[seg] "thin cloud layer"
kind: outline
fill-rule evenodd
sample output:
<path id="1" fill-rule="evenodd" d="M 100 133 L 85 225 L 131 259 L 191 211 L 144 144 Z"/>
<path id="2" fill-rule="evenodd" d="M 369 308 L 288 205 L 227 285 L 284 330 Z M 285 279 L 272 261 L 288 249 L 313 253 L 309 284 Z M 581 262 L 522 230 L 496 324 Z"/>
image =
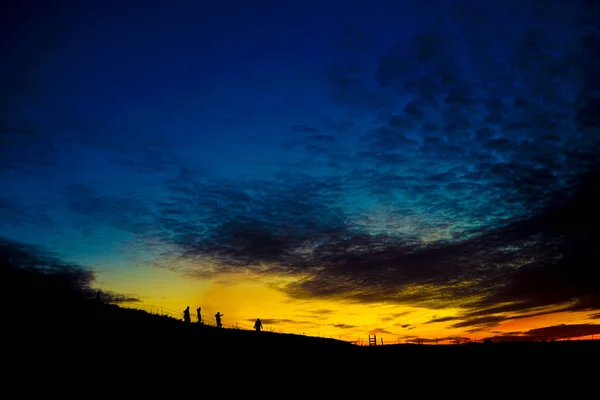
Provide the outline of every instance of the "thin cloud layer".
<path id="1" fill-rule="evenodd" d="M 566 339 L 588 338 L 591 336 L 600 334 L 600 325 L 596 324 L 561 324 L 559 325 L 555 325 L 537 328 L 522 332 L 510 332 L 505 334 L 489 337 L 494 342 L 530 341 L 549 341 Z"/>
<path id="2" fill-rule="evenodd" d="M 267 325 L 288 324 L 307 324 L 307 322 L 305 321 L 299 321 L 291 319 L 287 319 L 267 318 L 262 318 L 261 321 L 263 325 Z M 257 320 L 254 319 L 248 319 L 245 321 L 252 323 L 253 323 Z"/>
<path id="3" fill-rule="evenodd" d="M 36 246 L 16 242 L 0 237 L 0 264 L 2 275 L 8 280 L 3 283 L 12 284 L 11 291 L 19 289 L 22 293 L 15 293 L 17 297 L 26 298 L 41 295 L 35 292 L 36 287 L 19 287 L 25 282 L 13 281 L 16 272 L 23 271 L 41 277 L 47 277 L 47 283 L 43 288 L 49 291 L 44 293 L 52 295 L 63 295 L 67 293 L 74 293 L 89 298 L 94 298 L 100 292 L 100 301 L 114 303 L 128 302 L 128 303 L 140 301 L 139 297 L 116 293 L 112 291 L 98 291 L 92 287 L 96 279 L 94 272 L 90 269 L 77 264 L 63 261 L 58 256 Z M 41 284 L 37 289 L 42 288 Z"/>

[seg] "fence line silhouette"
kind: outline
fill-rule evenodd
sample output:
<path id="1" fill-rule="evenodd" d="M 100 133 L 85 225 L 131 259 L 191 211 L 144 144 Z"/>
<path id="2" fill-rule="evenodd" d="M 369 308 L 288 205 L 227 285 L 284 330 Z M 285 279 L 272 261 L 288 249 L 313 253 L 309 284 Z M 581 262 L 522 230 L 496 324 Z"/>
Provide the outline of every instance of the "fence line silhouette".
<path id="1" fill-rule="evenodd" d="M 397 340 L 391 340 L 385 341 L 378 337 L 374 346 L 401 344 L 430 345 L 464 344 L 469 343 L 485 343 L 483 338 L 475 338 L 472 340 L 460 340 L 456 338 L 429 339 L 417 338 L 407 338 L 397 337 Z M 183 311 L 176 311 L 165 307 L 150 305 L 137 305 L 134 307 L 125 307 L 123 308 L 138 309 L 153 315 L 167 316 L 182 321 L 184 320 Z M 366 338 L 347 335 L 329 336 L 313 335 L 306 335 L 302 333 L 303 336 L 336 339 L 354 344 L 360 346 L 369 346 L 369 340 L 364 340 Z M 254 331 L 254 322 L 240 321 L 234 321 L 229 323 L 222 323 L 222 328 L 231 329 Z M 215 317 L 211 315 L 207 317 L 203 314 L 201 314 L 203 325 L 217 327 Z M 557 340 L 591 340 L 600 340 L 600 336 L 589 335 L 584 337 L 564 338 L 557 338 Z M 263 321 L 263 331 L 276 333 L 301 334 L 290 332 L 285 332 L 280 329 L 275 329 L 268 325 L 266 327 Z M 197 323 L 197 315 L 194 310 L 190 310 L 191 321 L 192 325 Z M 351 337 L 354 339 L 342 339 L 342 336 L 347 338 Z"/>
<path id="2" fill-rule="evenodd" d="M 155 306 L 136 305 L 135 308 L 141 309 L 153 315 L 167 316 L 179 320 L 183 321 L 183 311 L 176 311 L 168 308 Z M 242 321 L 243 322 L 237 321 L 229 322 L 225 320 L 226 316 L 223 317 L 224 321 L 222 324 L 223 328 L 246 330 L 254 330 L 254 322 Z M 202 324 L 214 327 L 217 327 L 214 316 L 201 314 L 202 320 Z M 270 326 L 265 326 L 263 321 L 263 331 L 269 332 L 284 333 L 282 330 L 274 329 Z M 197 315 L 195 310 L 190 310 L 190 315 L 192 323 L 197 323 Z"/>
<path id="3" fill-rule="evenodd" d="M 147 312 L 153 315 L 167 316 L 183 322 L 184 318 L 183 311 L 177 311 L 164 307 L 152 305 L 137 305 L 134 307 L 126 307 L 133 309 L 139 309 Z M 362 345 L 360 338 L 352 339 L 342 339 L 342 336 L 327 336 L 304 334 L 305 333 L 300 334 L 293 332 L 286 332 L 280 329 L 276 329 L 263 322 L 263 327 L 262 331 L 266 332 L 294 334 L 299 335 L 313 337 L 336 339 L 359 345 Z M 228 322 L 224 315 L 222 326 L 222 328 L 254 331 L 254 322 L 242 321 L 243 322 L 237 321 Z M 202 320 L 202 324 L 209 326 L 216 327 L 216 321 L 213 315 L 210 313 L 207 315 L 201 314 Z M 197 324 L 197 315 L 194 310 L 190 309 L 191 324 Z M 347 337 L 349 335 L 342 335 Z"/>
<path id="4" fill-rule="evenodd" d="M 157 306 L 135 305 L 153 315 L 161 315 L 170 317 L 178 320 L 183 321 L 183 311 L 176 311 L 168 308 Z M 306 335 L 301 335 L 315 337 L 336 339 L 351 343 L 360 346 L 369 346 L 368 339 L 361 337 L 357 337 L 353 335 L 340 335 L 336 336 Z M 405 339 L 399 338 L 395 341 L 382 341 L 379 336 L 377 339 L 377 346 L 397 344 L 436 344 L 428 341 L 420 343 L 415 339 Z M 223 323 L 223 328 L 254 331 L 253 323 L 244 321 L 240 323 L 238 320 L 230 323 Z M 216 327 L 216 320 L 210 313 L 208 317 L 201 313 L 202 320 L 202 324 L 214 327 Z M 264 327 L 263 331 L 267 332 L 282 333 L 299 334 L 292 332 L 285 332 L 280 329 L 273 329 L 273 327 L 267 325 L 263 322 Z M 437 344 L 456 344 L 455 339 L 439 339 Z M 191 308 L 190 313 L 192 324 L 197 323 L 197 315 Z"/>

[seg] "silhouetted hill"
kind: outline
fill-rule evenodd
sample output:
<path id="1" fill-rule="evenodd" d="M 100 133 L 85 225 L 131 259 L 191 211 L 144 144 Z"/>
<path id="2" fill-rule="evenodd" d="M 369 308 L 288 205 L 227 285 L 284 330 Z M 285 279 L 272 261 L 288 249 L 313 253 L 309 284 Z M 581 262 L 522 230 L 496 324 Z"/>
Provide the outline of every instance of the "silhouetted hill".
<path id="1" fill-rule="evenodd" d="M 186 364 L 189 360 L 200 359 L 217 367 L 230 369 L 236 365 L 245 365 L 249 368 L 257 362 L 274 363 L 288 362 L 298 363 L 313 362 L 316 356 L 337 360 L 340 353 L 356 350 L 355 346 L 338 340 L 297 335 L 215 328 L 211 326 L 184 323 L 169 317 L 150 314 L 144 311 L 125 308 L 112 304 L 105 304 L 87 296 L 61 274 L 45 273 L 41 270 L 15 267 L 5 260 L 1 265 L 1 281 L 4 304 L 8 305 L 3 320 L 10 329 L 5 341 L 15 360 L 48 359 L 70 360 L 70 364 L 75 365 L 92 362 L 87 354 L 94 354 L 95 365 L 102 365 L 123 359 L 136 360 L 143 366 L 168 364 L 173 366 Z"/>
<path id="2" fill-rule="evenodd" d="M 208 381 L 212 379 L 251 383 L 255 379 L 305 387 L 335 388 L 339 379 L 346 379 L 344 385 L 353 384 L 353 376 L 379 375 L 424 378 L 436 373 L 457 377 L 463 374 L 478 375 L 497 374 L 509 366 L 513 370 L 536 371 L 584 365 L 594 361 L 600 353 L 600 343 L 579 341 L 546 343 L 512 343 L 456 345 L 391 345 L 371 347 L 359 347 L 338 340 L 297 335 L 224 329 L 195 324 L 186 324 L 178 320 L 92 300 L 58 274 L 45 274 L 35 270 L 14 268 L 5 261 L 1 266 L 1 285 L 6 309 L 2 321 L 8 335 L 4 335 L 4 361 L 12 371 L 26 371 L 37 376 L 67 376 L 71 379 L 100 379 L 105 386 L 123 385 L 122 376 L 160 376 L 164 379 L 181 379 L 184 385 L 193 385 L 193 380 Z M 148 383 L 139 389 L 149 391 Z M 137 381 L 126 381 L 135 386 Z M 393 384 L 386 380 L 383 385 Z"/>

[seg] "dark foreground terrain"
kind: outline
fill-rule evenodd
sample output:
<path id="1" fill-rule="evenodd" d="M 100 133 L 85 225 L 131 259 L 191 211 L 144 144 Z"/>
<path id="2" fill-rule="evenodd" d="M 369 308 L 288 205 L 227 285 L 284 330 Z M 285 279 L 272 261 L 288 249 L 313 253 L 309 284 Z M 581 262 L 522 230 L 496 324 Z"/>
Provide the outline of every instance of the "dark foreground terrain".
<path id="1" fill-rule="evenodd" d="M 389 387 L 413 386 L 417 383 L 429 391 L 439 390 L 442 381 L 461 382 L 465 380 L 494 386 L 523 381 L 534 386 L 554 375 L 559 375 L 564 383 L 567 376 L 575 376 L 579 388 L 592 382 L 583 377 L 594 373 L 600 354 L 600 342 L 575 341 L 546 343 L 514 343 L 447 345 L 391 345 L 371 347 L 360 347 L 338 340 L 295 335 L 225 329 L 193 324 L 99 302 L 68 290 L 59 290 L 44 277 L 33 276 L 28 272 L 13 271 L 7 274 L 5 270 L 2 279 L 2 292 L 8 305 L 3 318 L 2 356 L 9 383 L 12 378 L 25 391 L 47 391 L 57 385 L 63 393 L 78 394 L 78 385 L 94 385 L 101 389 L 132 387 L 139 393 L 153 391 L 164 386 L 205 393 L 222 392 L 217 398 L 236 390 L 253 392 L 252 385 L 259 383 L 263 390 L 284 387 L 286 391 L 326 389 L 340 394 L 342 390 L 353 393 L 354 388 L 371 386 L 373 390 Z"/>

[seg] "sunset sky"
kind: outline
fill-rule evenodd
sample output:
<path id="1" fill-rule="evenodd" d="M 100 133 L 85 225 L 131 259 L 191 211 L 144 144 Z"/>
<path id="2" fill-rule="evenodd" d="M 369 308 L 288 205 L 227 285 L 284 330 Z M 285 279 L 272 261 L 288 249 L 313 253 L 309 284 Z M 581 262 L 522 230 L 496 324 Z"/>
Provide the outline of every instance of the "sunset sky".
<path id="1" fill-rule="evenodd" d="M 89 272 L 81 283 L 126 306 L 182 317 L 184 307 L 201 308 L 208 324 L 220 310 L 225 326 L 249 328 L 258 316 L 269 330 L 365 341 L 373 332 L 388 343 L 415 339 L 476 338 L 507 335 L 573 337 L 600 333 L 599 175 L 600 143 L 598 57 L 593 58 L 594 39 L 588 29 L 600 15 L 598 3 L 582 1 L 371 0 L 367 1 L 184 0 L 9 1 L 0 12 L 0 253 L 36 257 Z"/>

